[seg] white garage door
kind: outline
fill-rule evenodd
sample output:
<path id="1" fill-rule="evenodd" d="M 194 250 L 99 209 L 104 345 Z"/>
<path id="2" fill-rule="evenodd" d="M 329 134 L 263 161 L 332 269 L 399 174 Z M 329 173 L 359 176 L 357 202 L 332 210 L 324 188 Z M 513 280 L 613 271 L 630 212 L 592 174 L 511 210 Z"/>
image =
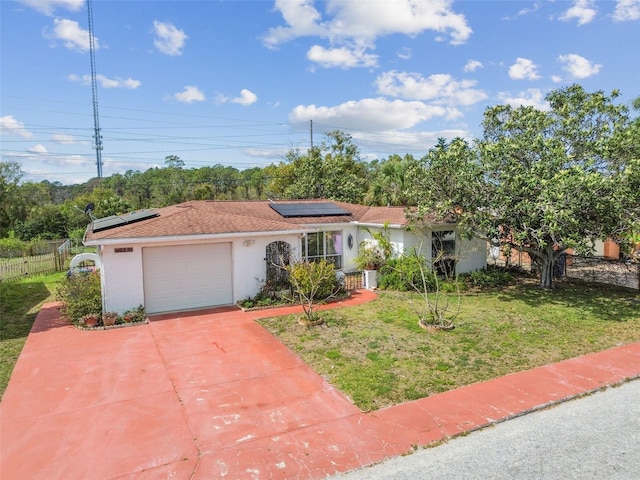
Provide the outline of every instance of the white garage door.
<path id="1" fill-rule="evenodd" d="M 219 244 L 205 244 L 159 247 L 148 247 L 143 249 L 145 310 L 149 313 L 183 310 L 228 304 L 232 304 L 231 243 L 221 243 Z"/>

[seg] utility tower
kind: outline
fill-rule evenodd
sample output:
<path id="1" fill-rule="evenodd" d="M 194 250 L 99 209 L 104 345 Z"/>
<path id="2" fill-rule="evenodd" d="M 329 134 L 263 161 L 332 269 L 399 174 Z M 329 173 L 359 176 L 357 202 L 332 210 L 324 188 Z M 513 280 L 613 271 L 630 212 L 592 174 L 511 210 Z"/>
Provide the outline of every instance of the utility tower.
<path id="1" fill-rule="evenodd" d="M 96 151 L 96 156 L 97 174 L 98 178 L 102 178 L 103 175 L 102 170 L 103 165 L 101 152 L 103 148 L 102 143 L 102 139 L 99 122 L 98 100 L 97 91 L 97 84 L 95 62 L 95 47 L 93 25 L 92 0 L 87 0 L 89 39 L 91 71 L 91 79 L 93 106 L 94 126 L 94 147 Z"/>

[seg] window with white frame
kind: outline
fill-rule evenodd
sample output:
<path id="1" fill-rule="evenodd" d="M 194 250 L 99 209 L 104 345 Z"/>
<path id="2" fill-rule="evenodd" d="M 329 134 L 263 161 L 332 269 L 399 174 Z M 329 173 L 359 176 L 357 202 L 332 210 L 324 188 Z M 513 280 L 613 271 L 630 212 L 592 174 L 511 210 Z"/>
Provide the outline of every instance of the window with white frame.
<path id="1" fill-rule="evenodd" d="M 322 232 L 308 233 L 302 241 L 302 252 L 303 258 L 309 261 L 317 261 L 324 259 L 328 262 L 333 264 L 337 270 L 342 269 L 342 257 L 343 253 L 342 244 L 342 231 L 328 231 Z"/>

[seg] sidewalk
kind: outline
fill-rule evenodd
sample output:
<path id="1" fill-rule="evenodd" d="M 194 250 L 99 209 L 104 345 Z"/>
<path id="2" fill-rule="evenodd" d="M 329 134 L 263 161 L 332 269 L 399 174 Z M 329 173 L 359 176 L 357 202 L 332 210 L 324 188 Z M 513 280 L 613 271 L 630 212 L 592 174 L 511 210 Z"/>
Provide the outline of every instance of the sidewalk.
<path id="1" fill-rule="evenodd" d="M 370 413 L 363 413 L 307 366 L 253 319 L 289 313 L 289 309 L 248 312 L 227 308 L 156 316 L 148 325 L 93 332 L 81 331 L 59 321 L 57 304 L 46 304 L 38 315 L 0 406 L 0 478 L 59 479 L 147 479 L 277 478 L 317 479 L 369 465 L 460 433 L 467 432 L 640 376 L 640 342 L 487 381 Z M 331 308 L 369 301 L 376 295 L 364 291 L 343 302 L 325 306 Z"/>

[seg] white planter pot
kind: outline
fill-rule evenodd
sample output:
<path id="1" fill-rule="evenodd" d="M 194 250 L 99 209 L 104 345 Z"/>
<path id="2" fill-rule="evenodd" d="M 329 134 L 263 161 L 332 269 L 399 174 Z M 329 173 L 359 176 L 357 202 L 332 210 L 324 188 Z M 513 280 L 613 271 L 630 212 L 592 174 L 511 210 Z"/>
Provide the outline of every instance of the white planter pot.
<path id="1" fill-rule="evenodd" d="M 363 288 L 371 290 L 377 289 L 378 285 L 377 278 L 377 270 L 363 270 Z"/>

